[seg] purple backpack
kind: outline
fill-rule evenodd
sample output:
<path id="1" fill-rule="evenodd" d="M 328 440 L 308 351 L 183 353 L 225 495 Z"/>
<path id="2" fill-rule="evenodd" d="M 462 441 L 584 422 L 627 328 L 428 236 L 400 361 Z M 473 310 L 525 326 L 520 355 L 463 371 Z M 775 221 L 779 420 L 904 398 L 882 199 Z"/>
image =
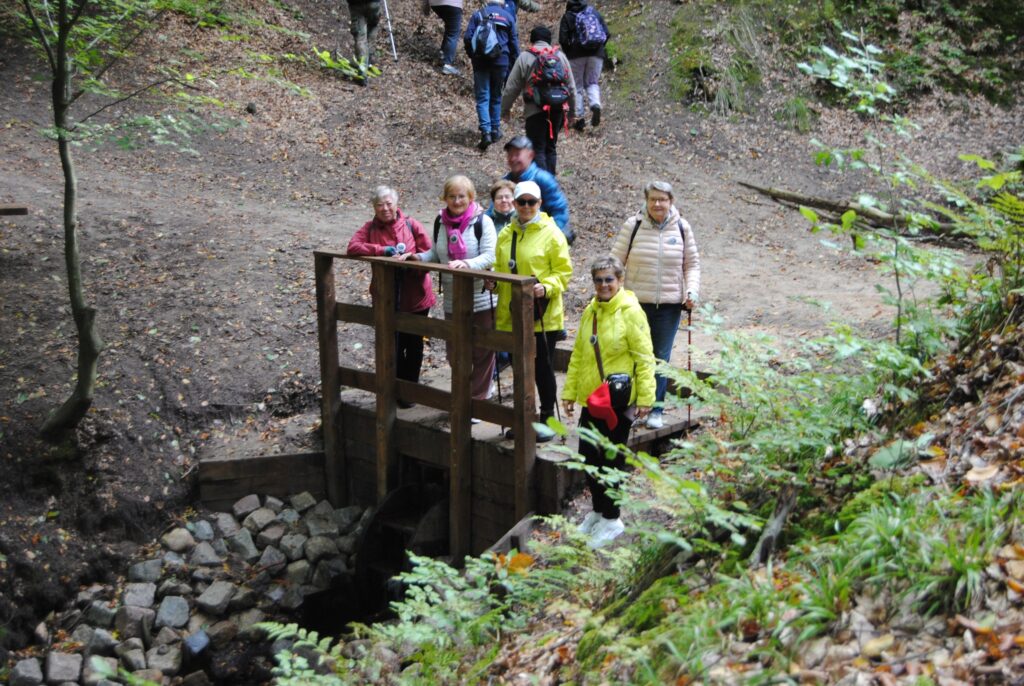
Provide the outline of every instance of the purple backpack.
<path id="1" fill-rule="evenodd" d="M 573 44 L 577 47 L 586 49 L 599 48 L 607 42 L 608 35 L 597 11 L 592 6 L 588 5 L 575 15 L 575 27 Z"/>

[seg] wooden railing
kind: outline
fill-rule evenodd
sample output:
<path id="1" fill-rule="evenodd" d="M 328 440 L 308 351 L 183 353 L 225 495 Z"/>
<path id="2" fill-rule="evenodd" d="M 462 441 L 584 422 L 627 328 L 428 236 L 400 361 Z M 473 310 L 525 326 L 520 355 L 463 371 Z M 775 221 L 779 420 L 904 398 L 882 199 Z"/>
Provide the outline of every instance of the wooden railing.
<path id="1" fill-rule="evenodd" d="M 393 258 L 352 256 L 330 251 L 314 252 L 322 390 L 322 421 L 328 498 L 337 505 L 350 499 L 339 410 L 342 385 L 376 393 L 376 498 L 379 503 L 397 484 L 398 464 L 393 438 L 398 399 L 450 412 L 449 502 L 450 553 L 459 561 L 470 549 L 472 464 L 471 417 L 512 428 L 515 437 L 514 450 L 515 518 L 519 520 L 534 509 L 535 435 L 531 425 L 535 418 L 533 286 L 537 281 L 534 277 L 446 267 L 440 264 L 397 260 Z M 452 344 L 452 381 L 450 391 L 396 379 L 396 335 L 399 331 L 447 341 Z M 452 319 L 446 320 L 396 312 L 395 269 L 445 273 L 452 275 Z M 471 398 L 472 347 L 511 352 L 513 373 L 513 407 Z M 512 332 L 506 332 L 466 325 L 472 321 L 474 278 L 511 284 Z M 371 372 L 341 365 L 338 350 L 338 321 L 374 326 L 375 340 L 375 370 Z M 340 259 L 370 263 L 372 274 L 372 307 L 338 302 L 333 262 Z"/>

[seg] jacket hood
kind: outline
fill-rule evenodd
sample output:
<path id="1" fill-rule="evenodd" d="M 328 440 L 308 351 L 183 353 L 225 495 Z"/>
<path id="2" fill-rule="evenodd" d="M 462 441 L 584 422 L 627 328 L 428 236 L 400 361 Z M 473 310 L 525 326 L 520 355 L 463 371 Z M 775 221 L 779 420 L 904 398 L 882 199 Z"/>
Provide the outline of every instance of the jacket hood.
<path id="1" fill-rule="evenodd" d="M 599 301 L 595 295 L 592 299 L 591 302 L 598 314 L 599 319 L 605 313 L 611 313 L 630 306 L 638 306 L 639 302 L 633 292 L 622 287 L 609 301 Z"/>
<path id="2" fill-rule="evenodd" d="M 537 230 L 549 222 L 553 224 L 553 220 L 544 212 L 538 211 L 537 215 L 529 222 L 525 226 L 521 225 L 518 215 L 514 215 L 509 225 L 510 228 L 517 229 L 521 232 L 532 231 Z"/>

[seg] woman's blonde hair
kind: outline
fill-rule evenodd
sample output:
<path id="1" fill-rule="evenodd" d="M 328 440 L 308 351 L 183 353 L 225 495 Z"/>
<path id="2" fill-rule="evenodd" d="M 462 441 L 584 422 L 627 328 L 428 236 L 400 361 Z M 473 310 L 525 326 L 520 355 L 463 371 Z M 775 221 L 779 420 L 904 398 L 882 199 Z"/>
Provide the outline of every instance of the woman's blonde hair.
<path id="1" fill-rule="evenodd" d="M 445 180 L 442 193 L 439 199 L 443 202 L 445 202 L 449 193 L 454 189 L 462 189 L 466 191 L 470 201 L 471 202 L 475 201 L 476 193 L 474 184 L 466 175 L 452 175 Z"/>
<path id="2" fill-rule="evenodd" d="M 508 189 L 514 196 L 515 183 L 507 179 L 499 179 L 490 186 L 490 196 L 493 202 L 498 192 L 502 189 Z"/>

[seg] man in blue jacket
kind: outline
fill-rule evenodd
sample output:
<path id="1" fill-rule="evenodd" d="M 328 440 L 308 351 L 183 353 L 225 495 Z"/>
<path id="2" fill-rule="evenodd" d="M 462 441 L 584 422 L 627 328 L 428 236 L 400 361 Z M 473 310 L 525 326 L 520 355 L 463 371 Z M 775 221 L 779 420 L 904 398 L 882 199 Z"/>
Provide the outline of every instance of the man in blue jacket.
<path id="1" fill-rule="evenodd" d="M 471 16 L 464 34 L 464 46 L 473 66 L 475 98 L 481 139 L 477 146 L 479 150 L 486 151 L 490 144 L 500 140 L 501 108 L 502 90 L 509 63 L 519 55 L 519 46 L 515 18 L 503 6 L 503 0 L 487 0 L 487 4 Z M 483 29 L 488 21 L 493 31 L 492 37 L 495 41 L 491 55 L 484 54 L 486 48 Z"/>
<path id="2" fill-rule="evenodd" d="M 554 175 L 538 166 L 534 160 L 534 147 L 530 139 L 523 135 L 512 137 L 505 145 L 506 161 L 510 171 L 503 177 L 516 183 L 523 181 L 533 181 L 539 185 L 542 201 L 540 211 L 551 216 L 570 244 L 575 240 L 575 235 L 569 226 L 569 213 L 568 202 Z"/>

